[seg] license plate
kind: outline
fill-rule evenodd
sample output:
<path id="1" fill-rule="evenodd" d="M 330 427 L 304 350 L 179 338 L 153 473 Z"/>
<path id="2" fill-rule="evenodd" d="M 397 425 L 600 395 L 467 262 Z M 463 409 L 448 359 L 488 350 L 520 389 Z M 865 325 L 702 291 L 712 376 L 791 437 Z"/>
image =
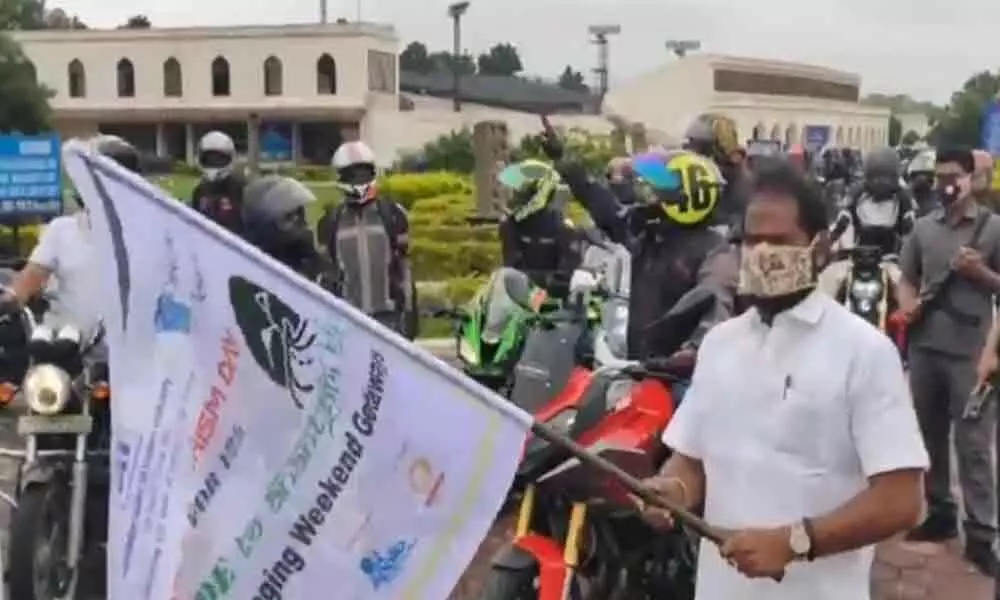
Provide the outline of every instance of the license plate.
<path id="1" fill-rule="evenodd" d="M 88 434 L 92 428 L 92 417 L 85 415 L 62 415 L 52 416 L 30 415 L 19 417 L 17 427 L 18 432 L 21 436 L 44 434 Z"/>

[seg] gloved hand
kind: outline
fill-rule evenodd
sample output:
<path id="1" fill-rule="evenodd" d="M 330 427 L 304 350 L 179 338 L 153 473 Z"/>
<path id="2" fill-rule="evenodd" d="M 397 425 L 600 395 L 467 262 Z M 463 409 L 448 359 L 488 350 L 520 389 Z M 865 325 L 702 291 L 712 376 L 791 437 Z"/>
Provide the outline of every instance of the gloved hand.
<path id="1" fill-rule="evenodd" d="M 546 156 L 553 161 L 559 161 L 564 157 L 565 151 L 565 145 L 554 129 L 545 130 L 541 135 L 541 147 Z"/>
<path id="2" fill-rule="evenodd" d="M 694 367 L 696 356 L 696 350 L 689 348 L 684 348 L 666 357 L 652 357 L 648 358 L 643 361 L 643 367 L 648 371 L 655 373 L 667 373 L 681 375 L 689 373 Z"/>

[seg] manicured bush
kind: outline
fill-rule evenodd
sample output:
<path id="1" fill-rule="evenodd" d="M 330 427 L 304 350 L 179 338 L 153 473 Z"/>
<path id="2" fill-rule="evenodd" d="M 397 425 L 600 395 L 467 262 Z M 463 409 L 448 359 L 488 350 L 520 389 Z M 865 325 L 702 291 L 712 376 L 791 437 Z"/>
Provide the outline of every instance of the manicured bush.
<path id="1" fill-rule="evenodd" d="M 439 281 L 451 278 L 488 274 L 501 263 L 500 245 L 495 242 L 483 242 L 471 241 L 446 243 L 417 238 L 411 241 L 411 254 L 415 276 L 418 281 Z"/>
<path id="2" fill-rule="evenodd" d="M 384 177 L 379 180 L 379 191 L 402 205 L 408 210 L 413 209 L 418 201 L 448 194 L 459 194 L 471 196 L 472 190 L 469 178 L 449 172 L 431 172 L 416 174 L 395 174 Z"/>

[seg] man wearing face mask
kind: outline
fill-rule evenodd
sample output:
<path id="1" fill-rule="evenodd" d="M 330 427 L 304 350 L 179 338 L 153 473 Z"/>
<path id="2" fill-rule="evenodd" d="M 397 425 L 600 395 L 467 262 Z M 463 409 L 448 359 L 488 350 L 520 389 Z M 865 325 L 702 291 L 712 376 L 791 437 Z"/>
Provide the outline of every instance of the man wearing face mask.
<path id="1" fill-rule="evenodd" d="M 405 209 L 397 203 L 378 194 L 376 178 L 376 159 L 371 149 L 361 141 L 352 141 L 339 146 L 332 159 L 332 165 L 337 174 L 339 187 L 344 191 L 344 201 L 325 216 L 321 227 L 332 267 L 335 292 L 364 313 L 411 339 L 417 335 L 416 291 L 408 258 L 409 238 L 409 221 Z"/>
<path id="2" fill-rule="evenodd" d="M 934 188 L 935 154 L 933 150 L 924 150 L 919 153 L 908 163 L 906 171 L 906 181 L 913 198 L 915 207 L 915 214 L 918 218 L 928 214 L 938 207 L 938 203 Z"/>
<path id="3" fill-rule="evenodd" d="M 936 157 L 936 187 L 943 207 L 918 220 L 901 253 L 900 312 L 909 322 L 909 359 L 912 394 L 932 466 L 925 483 L 929 513 L 923 524 L 912 532 L 911 539 L 940 542 L 957 536 L 957 509 L 950 487 L 950 455 L 952 430 L 965 511 L 965 557 L 986 574 L 994 573 L 997 561 L 992 548 L 995 537 L 996 493 L 991 457 L 996 406 L 989 404 L 978 419 L 961 417 L 977 379 L 976 365 L 993 318 L 993 296 L 1000 291 L 1000 218 L 976 203 L 970 188 L 975 165 L 972 153 L 964 149 L 938 150 Z"/>
<path id="4" fill-rule="evenodd" d="M 869 597 L 874 545 L 912 527 L 920 519 L 922 470 L 928 465 L 897 349 L 886 336 L 816 289 L 817 242 L 826 232 L 826 213 L 818 190 L 785 158 L 763 163 L 753 177 L 742 242 L 738 289 L 753 308 L 717 326 L 704 337 L 689 390 L 662 438 L 673 452 L 657 476 L 644 483 L 688 509 L 703 505 L 706 521 L 728 532 L 720 549 L 703 540 L 698 559 L 697 600 L 840 600 Z M 646 519 L 654 526 L 670 526 L 670 514 L 640 506 Z M 783 576 L 780 585 L 771 580 Z"/>

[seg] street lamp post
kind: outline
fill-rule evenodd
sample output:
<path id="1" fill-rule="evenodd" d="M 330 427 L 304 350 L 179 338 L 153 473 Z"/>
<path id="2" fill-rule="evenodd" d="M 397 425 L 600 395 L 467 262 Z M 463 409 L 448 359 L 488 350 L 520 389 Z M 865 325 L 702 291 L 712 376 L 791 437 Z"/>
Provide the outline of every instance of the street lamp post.
<path id="1" fill-rule="evenodd" d="M 459 60 L 461 56 L 461 19 L 469 7 L 470 3 L 468 0 L 450 4 L 448 8 L 448 14 L 452 20 L 453 24 L 453 51 L 452 64 L 453 86 L 453 109 L 456 113 L 461 111 L 460 84 L 461 75 L 460 70 Z"/>
<path id="2" fill-rule="evenodd" d="M 666 49 L 679 58 L 683 58 L 690 52 L 701 50 L 701 42 L 697 40 L 672 40 L 674 39 L 665 41 Z"/>

